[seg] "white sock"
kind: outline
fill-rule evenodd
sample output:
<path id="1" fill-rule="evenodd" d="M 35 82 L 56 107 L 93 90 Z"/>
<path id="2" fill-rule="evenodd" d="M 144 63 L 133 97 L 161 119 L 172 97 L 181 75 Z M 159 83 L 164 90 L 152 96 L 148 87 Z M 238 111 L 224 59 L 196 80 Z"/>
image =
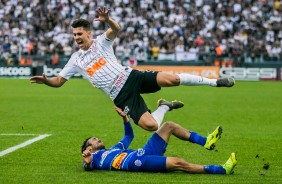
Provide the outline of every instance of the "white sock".
<path id="1" fill-rule="evenodd" d="M 198 85 L 202 85 L 217 86 L 216 81 L 218 80 L 216 79 L 211 79 L 195 75 L 194 75 L 183 73 L 179 74 L 177 74 L 180 78 L 180 85 L 189 85 L 193 86 Z"/>
<path id="2" fill-rule="evenodd" d="M 165 105 L 162 105 L 160 106 L 152 113 L 151 114 L 158 124 L 158 126 L 159 128 L 164 118 L 164 115 L 169 111 L 169 107 Z"/>

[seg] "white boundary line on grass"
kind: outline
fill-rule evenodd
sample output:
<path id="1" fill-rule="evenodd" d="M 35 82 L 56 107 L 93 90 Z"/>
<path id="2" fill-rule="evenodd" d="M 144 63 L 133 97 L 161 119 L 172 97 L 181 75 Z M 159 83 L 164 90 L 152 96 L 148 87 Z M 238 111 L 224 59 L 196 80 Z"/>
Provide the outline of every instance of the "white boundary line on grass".
<path id="1" fill-rule="evenodd" d="M 35 136 L 40 134 L 0 134 L 0 136 Z"/>
<path id="2" fill-rule="evenodd" d="M 1 157 L 14 151 L 18 149 L 22 148 L 31 144 L 35 142 L 45 138 L 49 136 L 51 136 L 51 134 L 44 134 L 40 135 L 32 139 L 26 141 L 22 143 L 15 146 L 9 148 L 5 150 L 0 152 L 0 157 Z M 35 134 L 0 134 L 1 135 L 37 135 Z"/>

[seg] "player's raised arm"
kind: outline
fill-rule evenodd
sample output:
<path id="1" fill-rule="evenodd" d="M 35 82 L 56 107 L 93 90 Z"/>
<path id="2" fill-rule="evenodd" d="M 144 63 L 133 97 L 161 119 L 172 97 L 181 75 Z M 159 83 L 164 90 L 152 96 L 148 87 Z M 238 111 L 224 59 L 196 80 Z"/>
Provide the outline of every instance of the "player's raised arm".
<path id="1" fill-rule="evenodd" d="M 122 149 L 127 149 L 132 141 L 134 137 L 134 135 L 133 130 L 128 117 L 122 110 L 122 109 L 119 108 L 115 106 L 115 109 L 119 115 L 123 118 L 124 130 L 124 136 L 117 145 L 116 145 L 112 147 L 116 147 Z"/>
<path id="2" fill-rule="evenodd" d="M 96 11 L 99 16 L 98 18 L 94 19 L 94 21 L 99 21 L 106 22 L 109 26 L 110 27 L 106 32 L 106 37 L 109 39 L 114 40 L 116 38 L 118 31 L 119 33 L 120 28 L 119 24 L 112 19 L 109 15 L 109 11 L 111 11 L 105 7 L 101 7 L 96 10 Z"/>
<path id="3" fill-rule="evenodd" d="M 31 83 L 43 84 L 47 85 L 51 87 L 61 87 L 67 80 L 64 78 L 60 76 L 58 76 L 51 78 L 47 78 L 45 74 L 42 74 L 42 76 L 34 76 L 30 78 Z"/>

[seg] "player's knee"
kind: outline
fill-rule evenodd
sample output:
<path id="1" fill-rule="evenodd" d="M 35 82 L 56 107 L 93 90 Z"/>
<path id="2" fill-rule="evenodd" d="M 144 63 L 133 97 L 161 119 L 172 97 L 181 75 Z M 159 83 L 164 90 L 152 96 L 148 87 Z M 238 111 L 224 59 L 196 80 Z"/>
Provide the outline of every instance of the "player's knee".
<path id="1" fill-rule="evenodd" d="M 143 114 L 140 119 L 138 123 L 139 126 L 144 129 L 148 131 L 156 131 L 158 128 L 158 124 L 157 122 L 149 112 L 147 112 Z"/>
<path id="2" fill-rule="evenodd" d="M 146 125 L 145 129 L 149 131 L 156 131 L 158 128 L 157 124 L 148 124 L 150 125 Z"/>
<path id="3" fill-rule="evenodd" d="M 169 74 L 161 72 L 160 72 L 157 77 L 158 84 L 162 87 L 172 86 L 176 86 L 180 85 L 180 77 L 178 75 L 174 74 Z"/>
<path id="4" fill-rule="evenodd" d="M 183 159 L 176 157 L 174 157 L 173 160 L 173 165 L 177 168 L 181 168 L 185 166 L 186 164 L 186 163 Z"/>
<path id="5" fill-rule="evenodd" d="M 175 123 L 171 121 L 167 121 L 169 122 L 165 122 L 162 127 L 166 129 L 173 130 L 175 126 Z"/>
<path id="6" fill-rule="evenodd" d="M 167 80 L 165 80 L 168 86 L 176 86 L 180 85 L 180 79 L 178 75 L 173 74 L 171 75 L 170 76 L 165 79 Z"/>
<path id="7" fill-rule="evenodd" d="M 158 127 L 157 123 L 147 123 L 143 124 L 139 124 L 139 126 L 148 131 L 155 131 L 159 128 Z"/>
<path id="8" fill-rule="evenodd" d="M 174 85 L 180 85 L 180 79 L 179 75 L 174 75 L 173 77 L 173 81 Z"/>

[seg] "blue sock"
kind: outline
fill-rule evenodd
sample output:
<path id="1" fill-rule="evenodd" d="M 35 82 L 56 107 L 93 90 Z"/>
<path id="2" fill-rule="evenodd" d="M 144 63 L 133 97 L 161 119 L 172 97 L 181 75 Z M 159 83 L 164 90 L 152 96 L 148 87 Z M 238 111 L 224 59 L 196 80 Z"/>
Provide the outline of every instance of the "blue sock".
<path id="1" fill-rule="evenodd" d="M 210 174 L 226 174 L 226 173 L 225 169 L 221 166 L 210 165 L 208 166 L 204 166 L 204 170 Z"/>
<path id="2" fill-rule="evenodd" d="M 206 140 L 207 138 L 200 135 L 194 132 L 190 132 L 191 134 L 189 140 L 190 142 L 198 144 L 204 146 L 206 142 Z"/>

